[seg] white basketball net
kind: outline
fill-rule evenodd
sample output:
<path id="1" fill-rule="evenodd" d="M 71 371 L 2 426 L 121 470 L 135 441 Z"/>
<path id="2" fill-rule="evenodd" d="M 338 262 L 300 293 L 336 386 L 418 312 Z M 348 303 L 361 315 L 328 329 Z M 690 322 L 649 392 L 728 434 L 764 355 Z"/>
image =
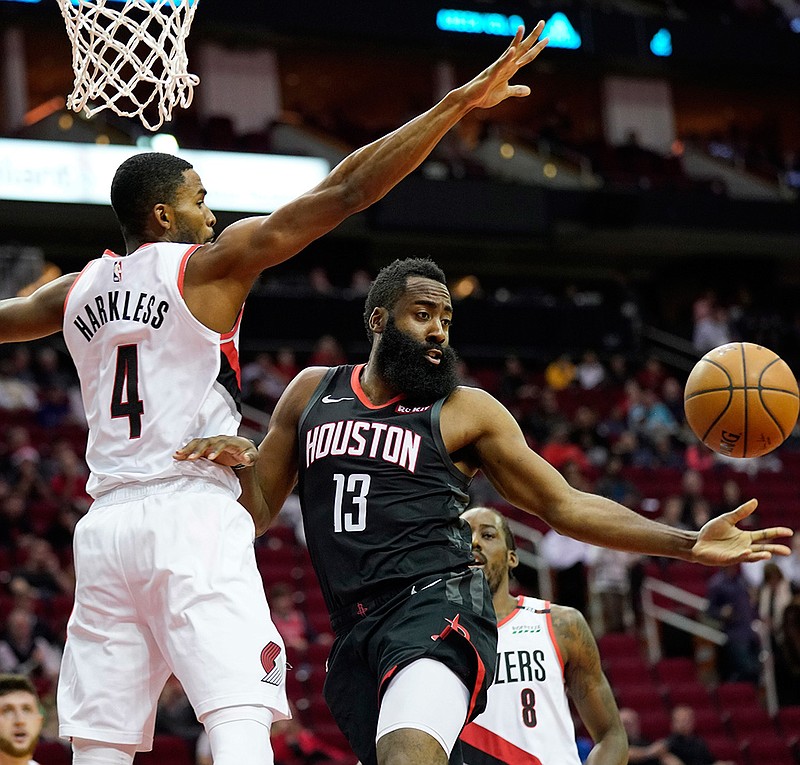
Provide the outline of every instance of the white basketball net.
<path id="1" fill-rule="evenodd" d="M 67 100 L 67 106 L 77 112 L 85 111 L 91 116 L 107 108 L 122 116 L 138 117 L 147 129 L 154 131 L 171 118 L 174 106 L 188 107 L 192 102 L 194 88 L 199 82 L 199 77 L 188 72 L 188 59 L 185 47 L 198 0 L 127 0 L 119 8 L 110 7 L 112 0 L 58 0 L 73 50 L 74 90 Z"/>

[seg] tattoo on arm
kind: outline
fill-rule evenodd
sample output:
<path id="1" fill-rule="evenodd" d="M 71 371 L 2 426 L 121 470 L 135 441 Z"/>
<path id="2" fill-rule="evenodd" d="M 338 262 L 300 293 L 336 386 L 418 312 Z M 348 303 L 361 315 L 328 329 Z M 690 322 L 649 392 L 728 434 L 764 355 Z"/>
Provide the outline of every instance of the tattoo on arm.
<path id="1" fill-rule="evenodd" d="M 579 612 L 573 609 L 555 607 L 552 612 L 552 617 L 554 629 L 565 665 L 565 681 L 570 694 L 576 701 L 586 698 L 602 673 L 599 654 L 595 640 L 586 621 Z"/>

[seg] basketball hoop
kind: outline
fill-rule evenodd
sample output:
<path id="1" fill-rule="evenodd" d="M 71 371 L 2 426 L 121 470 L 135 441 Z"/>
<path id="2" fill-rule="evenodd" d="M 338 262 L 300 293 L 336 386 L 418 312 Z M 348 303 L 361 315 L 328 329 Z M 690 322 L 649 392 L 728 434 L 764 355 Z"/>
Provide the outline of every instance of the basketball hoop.
<path id="1" fill-rule="evenodd" d="M 196 8 L 199 0 L 125 0 L 120 9 L 109 7 L 113 0 L 58 0 L 73 50 L 74 90 L 67 100 L 68 108 L 91 116 L 107 108 L 121 116 L 138 117 L 147 129 L 154 131 L 171 118 L 173 109 L 177 104 L 186 109 L 191 103 L 194 89 L 200 78 L 188 72 L 188 59 L 185 47 Z M 151 106 L 150 113 L 157 109 L 157 117 L 150 117 L 144 113 Z"/>

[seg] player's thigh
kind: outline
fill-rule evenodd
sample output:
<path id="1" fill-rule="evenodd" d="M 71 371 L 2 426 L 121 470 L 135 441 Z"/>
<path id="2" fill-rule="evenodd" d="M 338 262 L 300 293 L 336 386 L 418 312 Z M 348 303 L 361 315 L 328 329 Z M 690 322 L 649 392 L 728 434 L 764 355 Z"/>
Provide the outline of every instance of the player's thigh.
<path id="1" fill-rule="evenodd" d="M 69 735 L 122 744 L 138 744 L 152 737 L 152 720 L 157 700 L 169 671 L 148 627 L 141 620 L 127 581 L 117 542 L 119 534 L 119 515 L 115 507 L 93 508 L 78 524 L 75 534 L 76 591 L 74 608 L 69 620 L 58 688 L 58 704 L 61 729 Z"/>
<path id="2" fill-rule="evenodd" d="M 186 523 L 184 540 L 178 532 L 169 545 L 159 541 L 154 557 L 156 583 L 147 594 L 147 601 L 155 604 L 151 626 L 161 649 L 182 684 L 198 716 L 217 708 L 246 704 L 264 705 L 274 710 L 276 719 L 282 719 L 288 711 L 285 693 L 285 651 L 281 637 L 272 623 L 260 575 L 255 562 L 252 521 L 237 501 L 216 495 L 207 496 L 197 493 L 181 499 L 178 513 Z"/>

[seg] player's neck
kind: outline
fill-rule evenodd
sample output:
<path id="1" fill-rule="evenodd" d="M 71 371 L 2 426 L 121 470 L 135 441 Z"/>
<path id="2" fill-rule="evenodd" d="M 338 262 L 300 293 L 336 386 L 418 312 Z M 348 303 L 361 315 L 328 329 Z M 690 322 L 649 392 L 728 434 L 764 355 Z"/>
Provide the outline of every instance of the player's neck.
<path id="1" fill-rule="evenodd" d="M 377 365 L 373 362 L 368 362 L 363 369 L 360 376 L 360 382 L 362 390 L 372 404 L 379 405 L 386 403 L 397 396 L 400 392 L 393 389 L 380 375 L 377 371 Z"/>
<path id="2" fill-rule="evenodd" d="M 510 594 L 507 588 L 500 588 L 495 594 L 493 598 L 493 604 L 498 622 L 507 617 L 518 605 L 518 601 L 517 597 Z"/>

